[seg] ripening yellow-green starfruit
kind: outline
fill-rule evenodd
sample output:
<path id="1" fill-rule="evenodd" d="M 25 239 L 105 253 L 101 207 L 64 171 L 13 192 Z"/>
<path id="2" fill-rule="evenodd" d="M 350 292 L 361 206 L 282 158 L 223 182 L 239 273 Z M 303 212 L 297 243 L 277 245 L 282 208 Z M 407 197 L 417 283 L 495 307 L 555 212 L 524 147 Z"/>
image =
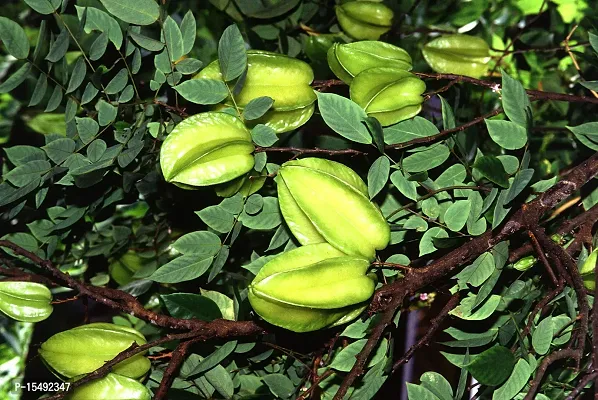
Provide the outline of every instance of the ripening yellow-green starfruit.
<path id="1" fill-rule="evenodd" d="M 345 33 L 355 39 L 360 40 L 378 40 L 380 36 L 389 31 L 392 25 L 394 14 L 390 8 L 380 2 L 374 1 L 351 1 L 335 7 L 336 15 L 340 26 Z"/>
<path id="2" fill-rule="evenodd" d="M 46 364 L 56 373 L 64 377 L 71 378 L 94 371 L 108 361 L 112 359 L 135 343 L 141 345 L 146 343 L 145 337 L 135 329 L 108 323 L 92 323 L 55 334 L 42 344 L 39 353 Z M 150 361 L 140 353 L 116 365 L 111 371 L 132 378 L 138 378 L 144 375 L 151 367 Z"/>
<path id="3" fill-rule="evenodd" d="M 316 96 L 310 85 L 314 78 L 313 71 L 309 64 L 297 59 L 280 54 L 265 51 L 251 50 L 247 52 L 247 73 L 241 91 L 234 96 L 235 102 L 229 97 L 223 103 L 227 106 L 236 106 L 243 111 L 250 101 L 257 98 L 267 96 L 274 100 L 273 107 L 260 118 L 247 122 L 252 125 L 263 124 L 270 127 L 278 133 L 294 130 L 307 122 L 314 112 Z M 210 64 L 196 75 L 193 79 L 203 79 L 222 80 L 218 59 Z M 234 84 L 230 82 L 232 92 Z"/>
<path id="4" fill-rule="evenodd" d="M 114 373 L 108 373 L 105 377 L 92 381 L 74 389 L 66 398 L 68 400 L 151 400 L 152 395 L 148 388 L 136 380 Z"/>
<path id="5" fill-rule="evenodd" d="M 25 322 L 39 322 L 49 317 L 53 310 L 51 303 L 52 299 L 52 295 L 49 289 L 42 284 L 31 282 L 4 281 L 0 283 L 0 311 L 15 320 Z"/>
<path id="6" fill-rule="evenodd" d="M 370 68 L 383 67 L 394 68 L 400 70 L 408 71 L 412 69 L 412 60 L 409 54 L 403 49 L 385 42 L 373 41 L 362 41 L 346 44 L 341 44 L 335 43 L 328 51 L 327 55 L 329 67 L 337 77 L 349 85 L 356 75 Z"/>
<path id="7" fill-rule="evenodd" d="M 316 158 L 305 158 L 284 163 L 278 172 L 277 178 L 278 195 L 281 212 L 291 231 L 300 243 L 304 245 L 327 242 L 347 255 L 362 257 L 369 260 L 374 260 L 376 250 L 381 250 L 388 245 L 390 238 L 390 228 L 379 208 L 369 200 L 367 187 L 361 178 L 351 169 L 337 162 Z"/>
<path id="8" fill-rule="evenodd" d="M 218 184 L 230 181 L 250 171 L 254 165 L 254 158 L 252 154 L 255 148 L 252 142 L 250 132 L 239 118 L 226 113 L 214 112 L 205 112 L 190 117 L 179 123 L 167 137 L 162 145 L 160 156 L 160 164 L 165 180 L 185 188 L 192 188 Z"/>
<path id="9" fill-rule="evenodd" d="M 326 243 L 319 243 L 300 247 L 284 253 L 265 264 L 250 285 L 248 298 L 255 311 L 263 318 L 272 324 L 297 332 L 306 332 L 342 324 L 356 318 L 364 309 L 375 288 L 375 279 L 365 274 L 369 265 L 368 260 L 360 257 L 349 256 Z"/>
<path id="10" fill-rule="evenodd" d="M 350 95 L 352 100 L 363 108 L 369 116 L 375 117 L 385 127 L 413 117 L 421 111 L 423 100 L 422 95 L 426 88 L 425 84 L 420 78 L 409 72 L 393 68 L 380 67 L 365 70 L 357 75 L 350 85 Z"/>
<path id="11" fill-rule="evenodd" d="M 423 49 L 423 56 L 432 69 L 439 73 L 448 73 L 469 76 L 477 79 L 487 73 L 490 57 L 488 44 L 481 38 L 462 34 L 453 34 L 439 37 L 426 44 Z"/>

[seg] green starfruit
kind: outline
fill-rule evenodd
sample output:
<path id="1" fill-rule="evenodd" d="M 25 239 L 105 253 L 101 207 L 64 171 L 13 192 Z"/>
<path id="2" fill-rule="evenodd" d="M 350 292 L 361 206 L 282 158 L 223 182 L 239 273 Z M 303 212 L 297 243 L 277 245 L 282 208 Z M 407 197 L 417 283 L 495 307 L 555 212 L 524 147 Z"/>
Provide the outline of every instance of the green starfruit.
<path id="1" fill-rule="evenodd" d="M 584 262 L 580 270 L 580 273 L 582 277 L 584 285 L 587 289 L 591 290 L 595 290 L 595 270 L 597 265 L 598 257 L 598 249 L 595 249 L 588 257 Z"/>
<path id="2" fill-rule="evenodd" d="M 379 2 L 373 1 L 352 1 L 335 7 L 336 14 L 339 24 L 344 32 L 355 39 L 360 40 L 378 40 L 380 36 L 389 31 L 392 25 L 394 14 L 390 8 Z"/>
<path id="3" fill-rule="evenodd" d="M 109 275 L 120 285 L 125 285 L 131 282 L 135 273 L 154 261 L 140 257 L 134 250 L 129 250 L 119 258 L 111 262 L 109 266 Z"/>
<path id="4" fill-rule="evenodd" d="M 334 44 L 328 51 L 327 56 L 329 67 L 337 77 L 349 85 L 355 76 L 367 69 L 378 67 L 388 67 L 408 71 L 412 69 L 412 60 L 410 56 L 404 49 L 384 42 L 374 41 L 362 41 L 346 44 Z"/>
<path id="5" fill-rule="evenodd" d="M 251 125 L 262 124 L 270 127 L 278 133 L 294 130 L 307 122 L 314 112 L 316 96 L 310 85 L 314 78 L 313 72 L 308 63 L 280 54 L 265 51 L 249 50 L 247 54 L 247 72 L 241 91 L 234 96 L 234 104 L 230 95 L 224 102 L 225 106 L 236 106 L 243 111 L 250 101 L 257 98 L 267 96 L 274 100 L 273 107 L 260 118 L 250 121 Z M 203 79 L 222 80 L 218 59 L 210 64 L 196 75 L 193 79 Z M 232 92 L 234 87 L 233 83 L 229 83 Z"/>
<path id="6" fill-rule="evenodd" d="M 0 283 L 0 311 L 15 320 L 25 322 L 36 322 L 41 321 L 49 317 L 53 310 L 51 303 L 52 295 L 49 289 L 45 286 L 41 284 L 32 282 L 18 282 L 6 281 Z"/>
<path id="7" fill-rule="evenodd" d="M 370 298 L 375 288 L 375 279 L 365 274 L 369 265 L 368 260 L 360 257 L 349 256 L 326 243 L 318 243 L 297 248 L 282 254 L 265 264 L 250 285 L 248 297 L 253 308 L 260 316 L 270 323 L 297 332 L 305 332 L 339 325 L 350 321 L 358 316 L 366 306 L 364 302 Z"/>
<path id="8" fill-rule="evenodd" d="M 369 116 L 375 117 L 385 127 L 413 117 L 421 111 L 423 100 L 422 95 L 426 88 L 425 84 L 420 78 L 409 72 L 392 68 L 381 67 L 367 69 L 356 76 L 350 86 L 350 95 L 352 100 L 363 108 Z"/>
<path id="9" fill-rule="evenodd" d="M 305 158 L 284 163 L 278 172 L 277 178 L 278 195 L 281 212 L 291 231 L 300 243 L 304 245 L 327 242 L 347 255 L 362 257 L 370 260 L 374 259 L 376 250 L 381 250 L 388 245 L 390 238 L 390 228 L 378 207 L 369 200 L 367 187 L 361 178 L 351 169 L 340 163 L 318 158 Z"/>
<path id="10" fill-rule="evenodd" d="M 94 380 L 75 389 L 72 394 L 67 395 L 67 400 L 151 400 L 152 396 L 151 392 L 144 385 L 137 381 L 128 377 L 113 373 L 111 373 L 100 379 Z"/>
<path id="11" fill-rule="evenodd" d="M 463 75 L 478 78 L 487 73 L 490 57 L 488 44 L 482 39 L 477 37 L 461 34 L 453 34 L 439 37 L 426 44 L 423 49 L 423 56 L 432 69 L 439 73 L 449 73 Z"/>
<path id="12" fill-rule="evenodd" d="M 519 271 L 526 271 L 532 267 L 537 261 L 537 259 L 533 256 L 527 256 L 522 258 L 515 263 L 514 262 L 513 268 Z"/>
<path id="13" fill-rule="evenodd" d="M 145 337 L 139 332 L 134 329 L 109 323 L 92 323 L 55 334 L 42 344 L 39 353 L 43 360 L 53 371 L 61 376 L 69 378 L 92 372 L 131 346 L 134 342 L 140 345 L 147 343 Z M 133 378 L 138 378 L 144 375 L 151 367 L 150 361 L 140 353 L 114 366 L 112 371 L 121 375 Z"/>
<path id="14" fill-rule="evenodd" d="M 206 112 L 189 117 L 177 125 L 164 141 L 160 154 L 160 164 L 165 180 L 186 188 L 191 188 L 217 184 L 230 181 L 250 171 L 254 165 L 254 159 L 252 153 L 255 149 L 251 139 L 251 133 L 237 117 L 225 113 L 213 112 Z"/>

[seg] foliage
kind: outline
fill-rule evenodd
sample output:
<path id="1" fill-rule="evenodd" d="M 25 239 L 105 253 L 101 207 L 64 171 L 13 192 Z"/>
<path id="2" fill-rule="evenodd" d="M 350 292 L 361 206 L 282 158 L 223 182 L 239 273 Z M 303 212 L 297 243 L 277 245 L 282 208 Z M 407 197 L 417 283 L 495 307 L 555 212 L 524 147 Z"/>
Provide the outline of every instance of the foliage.
<path id="1" fill-rule="evenodd" d="M 410 399 L 464 399 L 472 389 L 481 399 L 565 399 L 590 390 L 596 378 L 598 316 L 593 312 L 596 259 L 594 225 L 598 218 L 598 136 L 593 112 L 598 102 L 598 38 L 596 12 L 586 1 L 478 0 L 468 2 L 271 0 L 158 1 L 154 0 L 26 0 L 3 3 L 0 19 L 0 167 L 0 239 L 1 311 L 22 323 L 1 316 L 3 378 L 0 391 L 8 393 L 23 371 L 33 327 L 39 328 L 42 357 L 80 399 L 93 392 L 114 400 L 117 395 L 161 399 L 205 398 L 360 399 L 395 397 L 399 386 L 390 379 L 418 351 L 446 360 L 460 371 L 458 382 L 450 382 L 447 371 L 428 371 L 405 386 Z M 408 310 L 422 309 L 433 317 L 425 333 L 410 350 L 396 341 Z M 85 303 L 86 321 L 74 320 L 56 336 L 41 329 L 57 319 L 57 309 Z M 297 258 L 310 246 L 328 249 L 316 259 Z M 441 354 L 421 349 L 433 340 L 442 345 Z M 80 355 L 100 343 L 108 353 Z M 269 298 L 256 307 L 259 288 Z"/>

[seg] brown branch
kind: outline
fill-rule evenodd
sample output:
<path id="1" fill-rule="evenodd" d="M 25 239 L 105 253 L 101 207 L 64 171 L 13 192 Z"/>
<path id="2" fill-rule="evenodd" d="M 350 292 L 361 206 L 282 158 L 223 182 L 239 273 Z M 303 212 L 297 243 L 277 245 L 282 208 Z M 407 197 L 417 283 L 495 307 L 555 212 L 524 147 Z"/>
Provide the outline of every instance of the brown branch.
<path id="1" fill-rule="evenodd" d="M 544 358 L 537 370 L 536 375 L 532 382 L 529 390 L 524 399 L 525 400 L 533 400 L 541 384 L 543 377 L 550 365 L 559 360 L 569 358 L 576 358 L 581 351 L 577 350 L 569 349 L 563 349 L 550 354 Z"/>
<path id="2" fill-rule="evenodd" d="M 543 313 L 544 308 L 557 296 L 563 291 L 564 287 L 564 282 L 561 278 L 556 287 L 547 294 L 536 304 L 534 308 L 530 314 L 527 324 L 521 332 L 521 337 L 527 336 L 531 330 L 536 314 Z"/>
<path id="3" fill-rule="evenodd" d="M 447 302 L 437 316 L 430 321 L 430 328 L 426 331 L 425 335 L 407 350 L 401 359 L 395 362 L 392 368 L 393 373 L 403 364 L 409 361 L 413 354 L 420 348 L 429 344 L 433 337 L 449 314 L 452 309 L 456 307 L 459 301 L 459 295 L 455 293 Z"/>
<path id="4" fill-rule="evenodd" d="M 64 398 L 66 394 L 83 385 L 97 379 L 104 377 L 111 372 L 112 368 L 119 363 L 130 358 L 137 354 L 144 352 L 154 347 L 171 341 L 178 340 L 188 339 L 203 335 L 202 332 L 195 331 L 178 334 L 171 334 L 148 343 L 141 345 L 134 343 L 127 349 L 124 350 L 111 360 L 107 362 L 99 368 L 80 379 L 72 383 L 67 390 L 46 398 L 46 400 L 59 400 Z"/>
<path id="5" fill-rule="evenodd" d="M 180 343 L 172 353 L 172 356 L 164 373 L 159 386 L 154 395 L 153 400 L 162 400 L 167 398 L 167 395 L 170 388 L 182 363 L 183 363 L 191 345 L 202 339 L 198 338 L 193 338 L 191 339 Z"/>
<path id="6" fill-rule="evenodd" d="M 306 154 L 324 154 L 332 156 L 337 155 L 367 155 L 367 153 L 359 150 L 351 149 L 333 150 L 316 148 L 310 149 L 294 147 L 262 147 L 258 146 L 254 149 L 256 153 L 263 152 L 285 152 L 296 153 L 296 156 L 300 156 Z"/>
<path id="7" fill-rule="evenodd" d="M 578 384 L 575 387 L 568 395 L 565 399 L 566 400 L 575 400 L 579 394 L 581 394 L 586 385 L 591 381 L 597 378 L 598 376 L 598 372 L 594 371 L 587 373 L 583 378 L 579 380 Z"/>
<path id="8" fill-rule="evenodd" d="M 462 131 L 477 124 L 484 122 L 485 119 L 490 118 L 499 114 L 503 112 L 502 108 L 498 108 L 482 116 L 476 118 L 464 124 L 454 128 L 444 130 L 434 135 L 425 137 L 421 137 L 407 141 L 408 142 L 399 143 L 386 146 L 386 148 L 395 149 L 401 149 L 413 146 L 418 144 L 429 143 L 442 139 L 454 133 Z"/>
<path id="9" fill-rule="evenodd" d="M 554 286 L 558 286 L 558 281 L 554 272 L 547 258 L 545 253 L 533 232 L 527 231 L 529 236 L 535 249 L 537 255 L 551 279 Z"/>

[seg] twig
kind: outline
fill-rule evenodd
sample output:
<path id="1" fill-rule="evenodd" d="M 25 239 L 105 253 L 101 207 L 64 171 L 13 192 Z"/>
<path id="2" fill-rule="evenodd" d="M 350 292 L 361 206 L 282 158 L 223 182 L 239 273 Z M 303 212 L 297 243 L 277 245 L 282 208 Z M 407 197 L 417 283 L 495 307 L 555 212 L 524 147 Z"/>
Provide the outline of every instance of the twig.
<path id="1" fill-rule="evenodd" d="M 554 286 L 558 286 L 558 282 L 554 272 L 541 246 L 533 232 L 529 231 L 528 230 L 528 234 L 536 251 L 537 255 L 551 279 Z"/>
<path id="2" fill-rule="evenodd" d="M 193 338 L 191 339 L 180 343 L 172 353 L 172 356 L 164 373 L 159 386 L 154 395 L 154 400 L 161 400 L 166 399 L 169 390 L 181 365 L 184 361 L 190 347 L 195 343 L 201 339 L 197 338 Z"/>
<path id="3" fill-rule="evenodd" d="M 529 390 L 524 399 L 525 400 L 533 400 L 541 384 L 543 377 L 547 370 L 550 365 L 559 360 L 569 358 L 576 358 L 580 352 L 579 350 L 567 349 L 563 349 L 550 354 L 544 358 L 537 370 L 536 375 L 532 382 Z"/>
<path id="4" fill-rule="evenodd" d="M 566 51 L 573 63 L 573 64 L 581 79 L 585 81 L 583 74 L 579 65 L 572 51 L 571 50 L 569 43 L 571 39 L 572 36 L 577 29 L 579 25 L 575 24 L 565 39 L 565 47 Z M 596 91 L 589 89 L 593 96 L 597 98 L 598 98 L 598 93 L 596 93 Z"/>
<path id="5" fill-rule="evenodd" d="M 459 299 L 459 295 L 455 293 L 447 302 L 438 315 L 431 320 L 429 329 L 426 331 L 425 335 L 406 351 L 402 358 L 395 362 L 392 368 L 393 373 L 403 364 L 409 361 L 415 351 L 420 348 L 429 344 L 436 332 L 440 329 L 441 325 L 448 316 L 450 311 L 457 306 Z"/>
<path id="6" fill-rule="evenodd" d="M 586 385 L 591 381 L 597 378 L 598 376 L 598 372 L 594 371 L 587 373 L 583 378 L 579 380 L 578 384 L 575 387 L 568 395 L 565 399 L 566 400 L 575 400 L 579 394 L 581 394 Z"/>
<path id="7" fill-rule="evenodd" d="M 324 154 L 332 156 L 337 155 L 367 155 L 367 153 L 365 152 L 353 149 L 347 149 L 335 150 L 315 148 L 311 149 L 302 148 L 294 147 L 262 147 L 258 146 L 254 149 L 256 153 L 261 152 L 285 152 L 296 153 L 296 156 L 307 154 Z"/>

